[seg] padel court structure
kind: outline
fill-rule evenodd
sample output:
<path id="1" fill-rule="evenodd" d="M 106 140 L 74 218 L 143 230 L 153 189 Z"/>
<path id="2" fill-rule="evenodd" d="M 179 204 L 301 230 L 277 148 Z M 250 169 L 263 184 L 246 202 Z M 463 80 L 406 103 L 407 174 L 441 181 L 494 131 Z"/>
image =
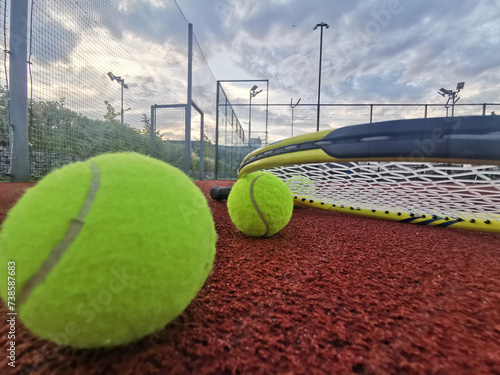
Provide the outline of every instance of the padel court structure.
<path id="1" fill-rule="evenodd" d="M 9 367 L 6 355 L 0 357 L 1 374 L 235 374 L 500 374 L 500 120 L 498 103 L 457 104 L 452 117 L 446 117 L 442 104 L 321 104 L 321 131 L 316 130 L 316 105 L 268 103 L 272 80 L 220 81 L 213 76 L 192 27 L 173 0 L 165 0 L 160 23 L 167 29 L 143 27 L 158 15 L 147 7 L 137 7 L 133 19 L 115 10 L 113 2 L 0 0 L 0 42 L 3 46 L 5 74 L 0 73 L 0 156 L 2 179 L 0 186 L 0 223 L 23 194 L 47 173 L 64 165 L 109 152 L 135 151 L 171 164 L 187 173 L 202 191 L 210 207 L 218 235 L 217 250 L 212 273 L 188 308 L 164 329 L 132 344 L 107 350 L 74 350 L 37 338 L 19 322 L 12 341 L 7 306 L 0 303 L 0 348 L 6 353 L 15 339 L 17 368 Z M 296 208 L 288 225 L 270 238 L 252 238 L 238 231 L 230 220 L 225 199 L 237 178 L 255 171 L 271 172 L 288 186 Z M 126 25 L 136 19 L 135 28 L 158 44 L 136 43 L 131 51 L 116 35 L 126 35 Z M 72 35 L 65 26 L 66 20 L 86 32 L 73 40 L 81 49 L 66 41 Z M 129 86 L 125 91 L 107 77 L 108 71 L 122 77 Z M 104 62 L 88 51 L 107 51 L 114 58 Z M 160 68 L 140 55 L 162 57 Z M 63 17 L 54 18 L 49 10 L 56 9 Z M 343 123 L 342 112 L 352 117 Z"/>

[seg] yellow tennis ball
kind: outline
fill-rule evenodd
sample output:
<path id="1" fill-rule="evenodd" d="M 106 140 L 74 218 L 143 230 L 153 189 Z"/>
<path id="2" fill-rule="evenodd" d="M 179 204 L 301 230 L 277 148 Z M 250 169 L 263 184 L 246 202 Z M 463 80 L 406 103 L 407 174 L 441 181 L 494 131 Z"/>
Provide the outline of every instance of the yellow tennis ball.
<path id="1" fill-rule="evenodd" d="M 292 215 L 293 209 L 293 200 L 289 190 L 282 180 L 272 174 L 265 172 L 254 172 L 241 177 L 232 188 L 228 198 L 227 204 L 229 213 L 231 219 L 238 229 L 248 235 L 256 237 L 268 237 L 280 231 L 289 221 Z"/>
<path id="2" fill-rule="evenodd" d="M 103 154 L 84 162 L 73 163 L 49 174 L 34 187 L 28 190 L 9 213 L 0 233 L 0 291 L 6 305 L 14 307 L 25 326 L 38 336 L 60 344 L 80 348 L 115 346 L 139 339 L 162 328 L 181 313 L 198 293 L 211 270 L 215 253 L 216 233 L 211 213 L 204 195 L 184 173 L 164 162 L 134 153 Z"/>

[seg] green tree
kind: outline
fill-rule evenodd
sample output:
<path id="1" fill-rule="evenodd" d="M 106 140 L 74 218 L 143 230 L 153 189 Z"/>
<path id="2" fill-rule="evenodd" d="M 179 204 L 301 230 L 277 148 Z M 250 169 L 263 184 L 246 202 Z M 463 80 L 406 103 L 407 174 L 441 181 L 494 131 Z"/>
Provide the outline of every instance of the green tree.
<path id="1" fill-rule="evenodd" d="M 115 111 L 114 107 L 111 105 L 109 101 L 105 100 L 104 102 L 106 106 L 106 111 L 107 111 L 104 115 L 104 119 L 109 121 L 113 121 L 115 122 L 117 121 L 116 118 L 117 117 L 121 115 L 121 113 L 117 111 Z"/>
<path id="2" fill-rule="evenodd" d="M 66 107 L 65 97 L 54 101 L 45 101 L 29 100 L 29 137 L 32 165 L 37 165 L 37 175 L 41 177 L 50 171 L 71 161 L 82 160 L 107 152 L 132 151 L 147 155 L 153 153 L 154 157 L 167 162 L 179 168 L 184 168 L 184 143 L 163 140 L 160 134 L 156 131 L 155 143 L 151 144 L 151 122 L 147 115 L 142 116 L 141 124 L 133 124 L 137 127 L 132 127 L 117 121 L 120 114 L 110 105 L 109 101 L 105 101 L 107 114 L 100 120 L 89 118 Z M 7 145 L 9 129 L 8 120 L 7 92 L 6 87 L 0 85 L 0 145 Z M 138 126 L 143 126 L 142 130 L 136 130 Z"/>
<path id="3" fill-rule="evenodd" d="M 143 123 L 143 128 L 138 132 L 141 134 L 150 136 L 151 134 L 152 127 L 150 119 L 146 114 L 143 114 L 141 120 L 142 125 Z M 162 136 L 160 134 L 159 130 L 155 130 L 155 133 L 158 138 L 161 138 Z"/>

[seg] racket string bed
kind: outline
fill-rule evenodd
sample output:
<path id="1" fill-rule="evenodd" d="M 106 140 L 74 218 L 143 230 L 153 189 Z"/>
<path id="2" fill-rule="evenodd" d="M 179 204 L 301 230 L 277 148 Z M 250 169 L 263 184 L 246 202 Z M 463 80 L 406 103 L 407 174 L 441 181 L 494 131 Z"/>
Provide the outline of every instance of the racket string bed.
<path id="1" fill-rule="evenodd" d="M 434 163 L 396 162 L 355 162 L 343 163 L 328 162 L 324 163 L 305 164 L 275 167 L 266 170 L 285 180 L 293 196 L 322 202 L 326 205 L 337 205 L 369 210 L 413 213 L 417 215 L 424 215 L 459 218 L 465 220 L 490 220 L 500 221 L 500 167 L 491 165 L 445 164 Z"/>

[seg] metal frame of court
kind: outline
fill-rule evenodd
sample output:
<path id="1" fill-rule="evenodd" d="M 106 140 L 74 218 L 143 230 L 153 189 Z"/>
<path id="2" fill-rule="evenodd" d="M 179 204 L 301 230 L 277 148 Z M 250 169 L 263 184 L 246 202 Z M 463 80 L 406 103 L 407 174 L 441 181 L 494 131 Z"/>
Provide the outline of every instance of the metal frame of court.
<path id="1" fill-rule="evenodd" d="M 216 105 L 216 133 L 215 161 L 215 179 L 217 180 L 218 175 L 219 153 L 218 151 L 219 147 L 219 124 L 220 120 L 219 115 L 219 107 L 222 105 L 226 106 L 229 105 L 230 107 L 237 106 L 230 103 L 228 98 L 224 90 L 221 86 L 221 83 L 231 83 L 254 82 L 266 82 L 266 94 L 267 94 L 265 107 L 266 105 L 266 145 L 267 143 L 268 121 L 269 110 L 268 112 L 269 100 L 269 79 L 258 79 L 254 80 L 217 80 Z M 220 103 L 220 93 L 221 89 L 227 101 L 224 105 Z M 251 134 L 249 133 L 248 142 L 250 146 L 251 139 L 250 138 Z M 238 106 L 246 106 L 246 104 L 241 104 Z M 241 140 L 244 142 L 244 139 Z M 256 104 L 253 105 L 257 106 Z"/>
<path id="2" fill-rule="evenodd" d="M 429 107 L 441 107 L 445 108 L 445 105 L 441 104 L 406 103 L 389 103 L 385 104 L 381 103 L 352 103 L 348 104 L 334 103 L 328 104 L 322 103 L 321 107 L 370 107 L 369 123 L 373 123 L 373 109 L 377 107 L 424 107 L 424 114 L 423 118 L 427 118 L 428 110 Z M 486 116 L 486 110 L 488 106 L 500 106 L 500 103 L 456 103 L 455 107 L 464 106 L 475 106 L 482 107 L 482 116 Z M 252 106 L 267 106 L 266 110 L 267 112 L 269 107 L 290 107 L 289 103 L 284 104 L 282 103 L 274 104 L 252 104 Z M 300 103 L 295 107 L 317 107 L 317 104 L 307 103 Z M 248 104 L 230 104 L 234 107 L 243 106 L 248 106 Z"/>
<path id="3" fill-rule="evenodd" d="M 155 153 L 156 144 L 155 140 L 156 138 L 156 110 L 159 109 L 184 108 L 185 112 L 186 122 L 185 151 L 185 172 L 188 173 L 190 169 L 191 141 L 191 111 L 189 111 L 189 127 L 188 125 L 187 116 L 189 104 L 182 104 L 160 105 L 155 104 L 151 106 L 151 146 L 150 153 L 152 157 Z M 191 105 L 200 115 L 200 164 L 199 179 L 203 181 L 204 159 L 204 113 L 201 109 L 195 102 L 191 100 Z"/>
<path id="4" fill-rule="evenodd" d="M 29 181 L 29 146 L 28 123 L 27 76 L 28 24 L 24 22 L 10 22 L 10 37 L 8 54 L 9 58 L 9 122 L 11 134 L 10 151 L 11 166 L 7 174 L 11 177 L 11 182 L 20 182 Z M 188 73 L 187 100 L 185 104 L 160 105 L 152 105 L 152 113 L 158 108 L 185 108 L 185 144 L 184 167 L 185 171 L 190 171 L 191 133 L 191 108 L 195 108 L 203 118 L 203 111 L 192 101 L 193 29 L 193 24 L 188 24 L 189 29 L 188 40 Z M 267 82 L 267 97 L 266 104 L 252 104 L 252 106 L 266 106 L 266 145 L 267 143 L 269 106 L 289 106 L 289 104 L 269 104 L 269 79 L 261 79 L 257 80 L 217 80 L 216 132 L 215 179 L 217 179 L 218 165 L 219 127 L 220 83 L 227 82 Z M 373 122 L 373 107 L 401 107 L 420 106 L 424 107 L 423 117 L 427 118 L 427 107 L 442 107 L 442 104 L 375 104 L 321 104 L 322 107 L 370 107 L 369 123 Z M 11 0 L 11 19 L 25 19 L 28 12 L 29 0 Z M 475 104 L 457 103 L 456 106 L 482 106 L 482 116 L 486 115 L 487 106 L 500 106 L 500 103 L 479 103 Z M 317 104 L 299 104 L 298 107 L 317 107 Z M 249 104 L 231 104 L 228 99 L 227 105 L 234 107 L 239 106 L 245 106 Z M 203 153 L 200 157 L 200 171 L 203 171 Z M 200 152 L 203 152 L 203 140 L 200 141 Z M 203 119 L 201 139 L 203 139 Z M 200 178 L 204 177 L 201 173 Z"/>

